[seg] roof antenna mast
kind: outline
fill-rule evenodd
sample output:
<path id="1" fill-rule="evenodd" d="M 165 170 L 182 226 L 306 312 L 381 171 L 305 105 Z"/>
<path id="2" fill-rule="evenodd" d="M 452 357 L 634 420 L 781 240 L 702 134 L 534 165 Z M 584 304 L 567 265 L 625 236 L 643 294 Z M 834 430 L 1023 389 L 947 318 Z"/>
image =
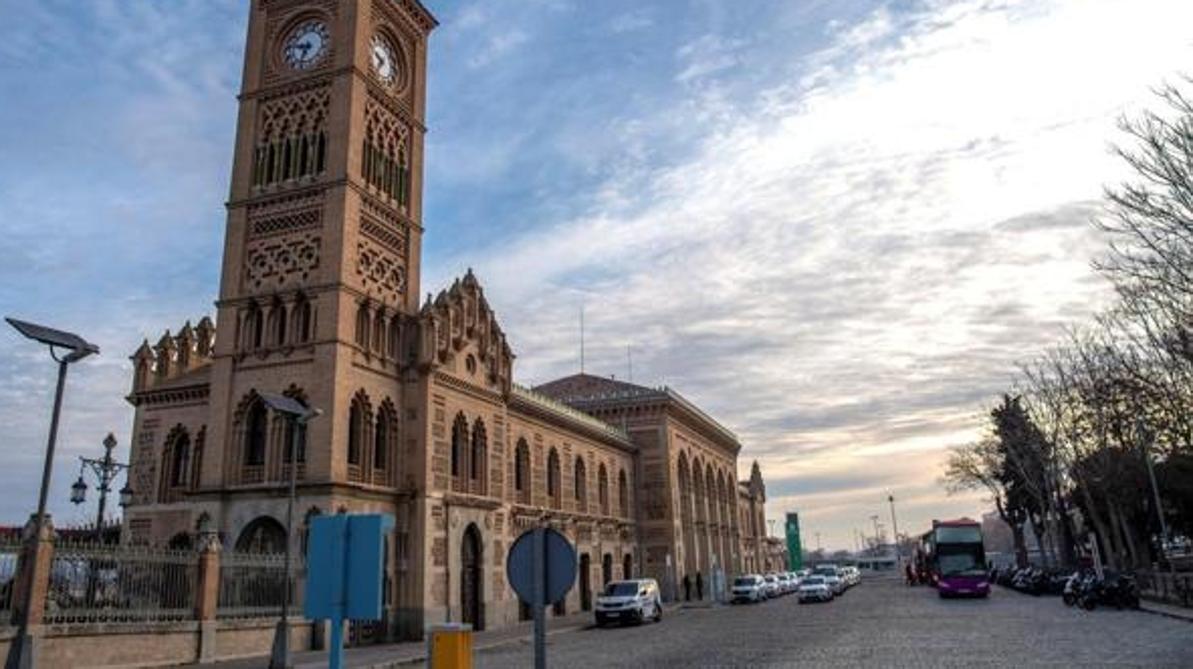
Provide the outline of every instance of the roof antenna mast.
<path id="1" fill-rule="evenodd" d="M 584 330 L 584 308 L 581 304 L 580 311 L 580 371 L 583 375 L 585 371 Z"/>
<path id="2" fill-rule="evenodd" d="M 627 356 L 628 378 L 628 382 L 633 383 L 633 376 L 632 353 L 632 348 L 629 344 L 626 348 Z"/>

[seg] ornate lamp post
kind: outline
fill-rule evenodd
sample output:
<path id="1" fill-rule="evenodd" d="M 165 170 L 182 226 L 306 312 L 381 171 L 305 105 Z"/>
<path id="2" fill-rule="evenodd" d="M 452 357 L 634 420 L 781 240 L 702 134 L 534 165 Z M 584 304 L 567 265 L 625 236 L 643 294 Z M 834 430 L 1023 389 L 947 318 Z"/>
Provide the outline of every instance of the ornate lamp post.
<path id="1" fill-rule="evenodd" d="M 70 501 L 77 505 L 82 504 L 85 500 L 88 486 L 84 478 L 84 473 L 89 467 L 98 481 L 99 498 L 96 525 L 96 542 L 102 544 L 105 519 L 104 518 L 108 494 L 111 490 L 111 485 L 119 473 L 129 469 L 129 465 L 115 460 L 112 455 L 117 442 L 113 434 L 109 433 L 103 442 L 105 453 L 103 457 L 98 459 L 80 456 L 80 471 L 78 479 L 71 487 Z M 127 482 L 119 492 L 119 503 L 122 508 L 131 503 L 132 491 L 131 486 Z"/>
<path id="2" fill-rule="evenodd" d="M 307 423 L 322 414 L 322 410 L 309 408 L 294 398 L 283 395 L 261 393 L 260 398 L 272 410 L 282 414 L 290 421 L 289 466 L 289 488 L 287 504 L 286 538 L 285 549 L 285 582 L 281 616 L 276 628 L 269 665 L 270 669 L 290 669 L 292 665 L 289 647 L 289 628 L 288 624 L 292 570 L 292 552 L 293 510 L 296 492 L 296 479 L 298 446 Z"/>

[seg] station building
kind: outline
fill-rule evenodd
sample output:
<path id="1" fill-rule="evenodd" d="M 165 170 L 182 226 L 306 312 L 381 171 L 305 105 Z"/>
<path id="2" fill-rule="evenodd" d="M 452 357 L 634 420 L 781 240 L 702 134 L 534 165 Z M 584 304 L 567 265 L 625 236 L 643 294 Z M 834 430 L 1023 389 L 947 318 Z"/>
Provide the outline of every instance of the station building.
<path id="1" fill-rule="evenodd" d="M 504 556 L 519 533 L 541 522 L 559 528 L 575 543 L 579 557 L 578 585 L 554 609 L 556 615 L 587 608 L 604 581 L 633 576 L 654 576 L 670 594 L 682 577 L 759 570 L 766 564 L 765 485 L 756 462 L 747 481 L 737 481 L 740 444 L 734 434 L 672 388 L 650 388 L 582 373 L 529 389 L 514 383 L 514 351 L 473 272 L 420 300 L 427 41 L 437 21 L 417 0 L 254 0 L 251 5 L 216 318 L 203 317 L 136 350 L 129 402 L 135 407 L 130 478 L 135 497 L 125 514 L 126 541 L 187 546 L 203 531 L 216 531 L 229 551 L 275 552 L 284 549 L 288 477 L 297 477 L 297 529 L 288 539 L 301 551 L 309 519 L 317 514 L 379 512 L 395 516 L 388 554 L 385 637 L 418 637 L 428 622 L 468 622 L 480 629 L 507 625 L 527 616 L 506 582 Z M 290 423 L 267 408 L 259 393 L 283 393 L 324 412 L 306 427 L 292 456 Z"/>

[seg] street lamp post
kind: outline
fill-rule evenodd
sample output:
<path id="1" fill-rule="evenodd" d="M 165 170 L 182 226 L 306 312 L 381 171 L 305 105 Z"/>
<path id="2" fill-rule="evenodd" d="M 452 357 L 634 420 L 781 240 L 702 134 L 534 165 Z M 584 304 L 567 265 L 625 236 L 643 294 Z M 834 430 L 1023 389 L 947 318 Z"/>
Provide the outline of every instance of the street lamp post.
<path id="1" fill-rule="evenodd" d="M 284 589 L 281 615 L 275 631 L 269 667 L 273 669 L 291 669 L 292 665 L 289 647 L 289 628 L 288 621 L 291 596 L 292 562 L 292 543 L 293 515 L 296 492 L 297 457 L 299 442 L 306 424 L 322 413 L 319 409 L 310 409 L 297 400 L 288 396 L 262 393 L 260 397 L 270 409 L 285 415 L 290 422 L 291 439 L 288 446 L 289 476 L 289 486 L 287 504 Z"/>
<path id="2" fill-rule="evenodd" d="M 113 434 L 109 433 L 103 442 L 105 453 L 102 458 L 89 458 L 80 456 L 80 475 L 71 488 L 70 501 L 76 505 L 84 503 L 88 486 L 84 479 L 84 471 L 89 467 L 97 479 L 99 495 L 96 525 L 96 543 L 102 543 L 105 520 L 104 519 L 108 494 L 111 490 L 111 485 L 119 473 L 129 469 L 129 465 L 115 460 L 111 454 L 117 443 Z M 128 482 L 119 492 L 120 498 L 119 502 L 121 507 L 127 506 L 131 501 L 132 490 Z"/>
<path id="3" fill-rule="evenodd" d="M 888 501 L 890 505 L 893 531 L 894 536 L 895 550 L 897 565 L 898 566 L 902 564 L 901 547 L 899 541 L 899 534 L 897 524 L 893 494 L 888 494 Z"/>
<path id="4" fill-rule="evenodd" d="M 74 334 L 7 317 L 7 322 L 24 336 L 49 347 L 51 356 L 58 364 L 57 382 L 42 476 L 37 510 L 34 520 L 34 531 L 31 540 L 37 543 L 41 538 L 45 521 L 45 511 L 66 376 L 68 365 L 81 360 L 90 355 L 99 353 L 99 348 Z M 28 620 L 33 594 L 32 578 L 25 587 L 19 618 L 19 628 L 17 634 L 11 641 L 5 669 L 19 669 L 36 666 L 34 639 L 29 635 Z M 56 349 L 69 350 L 60 359 Z M 31 569 L 37 569 L 35 561 Z"/>
<path id="5" fill-rule="evenodd" d="M 1165 548 L 1165 542 L 1168 536 L 1167 524 L 1165 520 L 1151 456 L 1151 449 L 1153 438 L 1151 433 L 1140 418 L 1137 424 L 1137 429 L 1143 437 L 1143 454 L 1149 478 L 1153 501 L 1159 521 L 1160 529 L 1159 556 L 1162 563 L 1168 563 Z"/>

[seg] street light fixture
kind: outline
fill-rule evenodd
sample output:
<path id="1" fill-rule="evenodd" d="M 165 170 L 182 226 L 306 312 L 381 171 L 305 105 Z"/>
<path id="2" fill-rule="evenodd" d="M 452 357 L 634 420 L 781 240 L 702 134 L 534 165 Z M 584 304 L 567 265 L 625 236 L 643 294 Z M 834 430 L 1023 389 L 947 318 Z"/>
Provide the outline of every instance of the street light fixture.
<path id="1" fill-rule="evenodd" d="M 292 571 L 292 555 L 291 542 L 293 526 L 293 512 L 295 499 L 298 443 L 306 423 L 322 414 L 322 410 L 309 408 L 294 398 L 284 395 L 263 393 L 259 396 L 269 409 L 285 415 L 291 422 L 291 438 L 289 446 L 289 490 L 287 502 L 286 538 L 285 547 L 285 573 L 283 601 L 281 615 L 275 631 L 269 667 L 273 669 L 291 669 L 292 665 L 289 646 L 289 629 L 288 625 Z"/>
<path id="2" fill-rule="evenodd" d="M 112 455 L 117 442 L 113 434 L 109 433 L 103 441 L 105 455 L 99 459 L 80 456 L 80 476 L 71 488 L 70 500 L 77 505 L 84 502 L 88 486 L 83 475 L 86 468 L 90 467 L 98 481 L 99 499 L 96 526 L 97 541 L 102 543 L 107 496 L 111 489 L 111 484 L 119 473 L 129 469 L 129 465 L 115 460 Z M 126 506 L 131 502 L 132 490 L 127 482 L 119 493 L 121 507 Z"/>
<path id="3" fill-rule="evenodd" d="M 75 334 L 7 317 L 6 321 L 23 336 L 48 346 L 53 360 L 58 363 L 57 382 L 42 476 L 37 512 L 34 521 L 34 532 L 30 540 L 35 542 L 40 541 L 43 532 L 46 505 L 66 375 L 68 365 L 81 360 L 90 355 L 99 354 L 99 348 Z M 19 617 L 19 629 L 10 646 L 6 662 L 7 669 L 36 666 L 34 642 L 28 631 L 28 614 L 32 602 L 33 588 L 26 587 Z M 66 352 L 59 358 L 59 350 Z"/>

